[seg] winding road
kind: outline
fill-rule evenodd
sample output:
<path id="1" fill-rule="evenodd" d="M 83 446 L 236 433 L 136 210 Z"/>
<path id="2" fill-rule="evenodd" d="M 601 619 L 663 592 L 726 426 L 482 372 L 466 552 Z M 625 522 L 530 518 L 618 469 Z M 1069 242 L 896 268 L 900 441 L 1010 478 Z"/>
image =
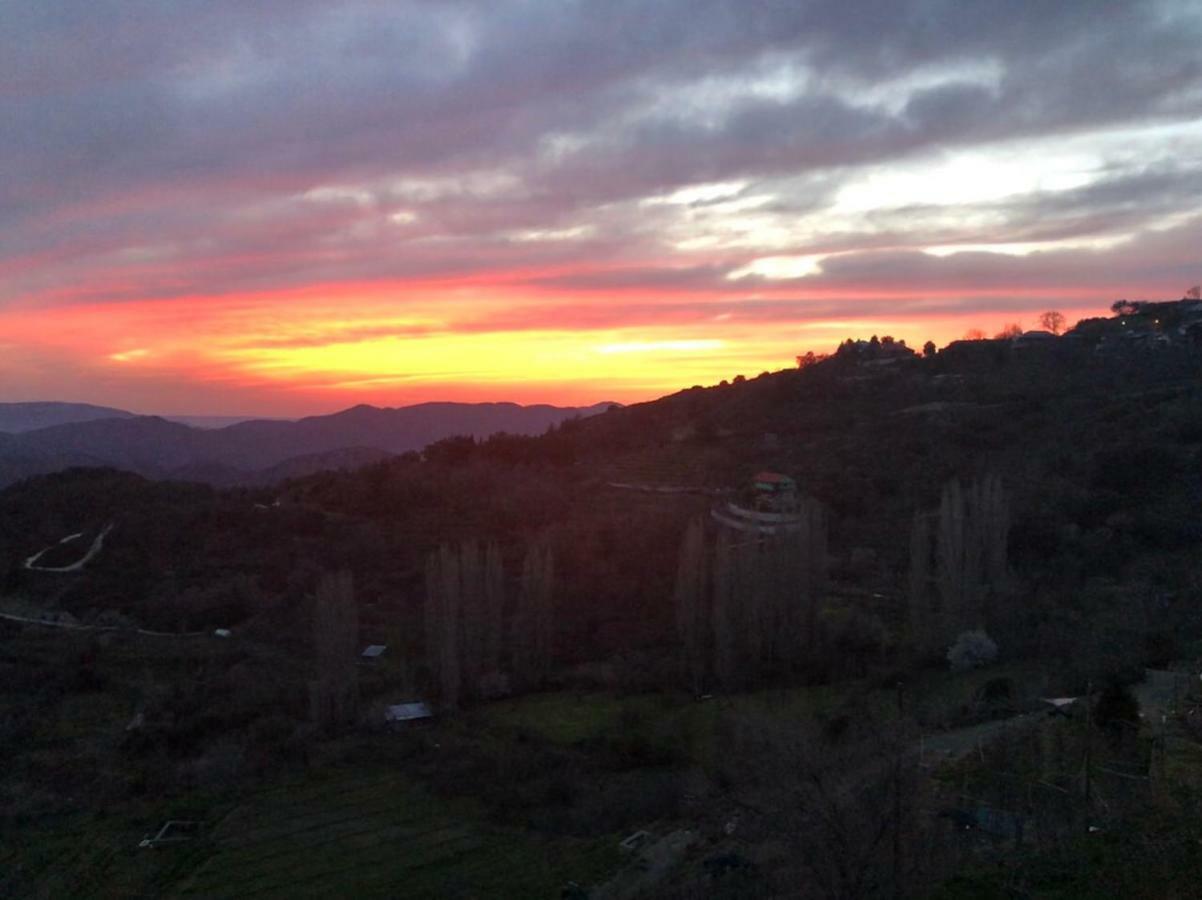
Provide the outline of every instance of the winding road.
<path id="1" fill-rule="evenodd" d="M 38 560 L 45 554 L 56 547 L 73 541 L 81 537 L 82 533 L 72 534 L 62 539 L 58 544 L 49 546 L 26 559 L 24 563 L 24 568 L 31 571 L 66 573 L 80 570 L 101 551 L 105 537 L 113 528 L 115 523 L 110 522 L 99 532 L 86 553 L 76 562 L 66 566 L 56 567 L 38 565 Z"/>

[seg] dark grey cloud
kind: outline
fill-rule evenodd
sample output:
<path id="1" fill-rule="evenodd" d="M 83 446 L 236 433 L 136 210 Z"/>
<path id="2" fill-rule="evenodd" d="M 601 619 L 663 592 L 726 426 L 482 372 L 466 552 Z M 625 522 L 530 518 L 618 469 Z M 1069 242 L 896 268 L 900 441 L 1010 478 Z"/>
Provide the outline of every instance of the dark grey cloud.
<path id="1" fill-rule="evenodd" d="M 942 257 L 914 251 L 883 251 L 841 254 L 824 260 L 821 274 L 796 281 L 817 292 L 842 284 L 885 291 L 902 284 L 916 293 L 961 290 L 968 299 L 991 291 L 1002 297 L 1008 291 L 1018 295 L 1028 289 L 1061 290 L 1070 296 L 1092 291 L 1101 300 L 1114 291 L 1128 292 L 1146 287 L 1161 299 L 1177 297 L 1189 284 L 1197 281 L 1198 265 L 1196 248 L 1202 245 L 1202 215 L 1161 231 L 1145 233 L 1108 249 L 1080 247 L 1014 255 L 992 252 L 966 252 Z"/>
<path id="2" fill-rule="evenodd" d="M 823 187 L 776 196 L 764 212 L 812 212 L 864 166 L 904 162 L 926 153 L 987 143 L 1192 120 L 1202 117 L 1202 29 L 1197 9 L 1189 3 L 1113 2 L 1102 4 L 917 0 L 859 3 L 783 0 L 607 0 L 603 2 L 380 2 L 87 0 L 40 3 L 0 0 L 0 270 L 7 277 L 0 304 L 42 298 L 163 296 L 280 287 L 317 281 L 364 280 L 579 265 L 582 274 L 547 276 L 543 284 L 617 286 L 642 271 L 646 286 L 723 284 L 724 273 L 758 255 L 754 249 L 722 250 L 703 265 L 671 261 L 663 237 L 675 221 L 663 210 L 640 207 L 637 199 L 705 181 L 744 180 L 754 187 L 813 174 Z M 905 209 L 875 214 L 860 232 L 811 238 L 781 253 L 894 248 L 924 239 L 941 243 L 1052 239 L 1142 227 L 1199 197 L 1199 159 L 1137 171 L 1129 167 L 1082 190 L 1011 199 L 997 207 L 989 229 L 927 225 L 908 235 Z M 457 183 L 489 170 L 510 176 L 505 191 L 450 191 L 416 200 L 391 186 L 397 181 Z M 359 186 L 371 195 L 364 203 L 305 202 L 304 192 L 329 185 Z M 515 231 L 590 228 L 576 240 L 513 240 Z M 805 73 L 796 84 L 773 84 L 776 71 Z M 393 211 L 414 216 L 407 226 L 385 224 Z"/>

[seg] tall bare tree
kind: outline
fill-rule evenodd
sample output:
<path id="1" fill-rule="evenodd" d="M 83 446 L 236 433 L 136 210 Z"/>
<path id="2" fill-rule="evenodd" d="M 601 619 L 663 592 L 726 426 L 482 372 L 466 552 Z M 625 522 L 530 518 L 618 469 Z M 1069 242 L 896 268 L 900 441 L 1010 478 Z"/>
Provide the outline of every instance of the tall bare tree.
<path id="1" fill-rule="evenodd" d="M 734 608 L 734 593 L 735 587 L 733 538 L 730 531 L 723 529 L 718 535 L 712 585 L 712 604 L 711 619 L 713 632 L 714 672 L 718 683 L 724 690 L 731 690 L 736 686 L 737 668 L 737 639 Z"/>
<path id="2" fill-rule="evenodd" d="M 936 582 L 943 626 L 941 640 L 945 640 L 959 631 L 983 627 L 987 601 L 1002 592 L 1008 576 L 1009 503 L 1000 479 L 994 474 L 970 484 L 966 492 L 958 480 L 949 481 L 943 488 L 936 537 Z"/>
<path id="3" fill-rule="evenodd" d="M 482 551 L 480 545 L 473 541 L 463 542 L 459 549 L 460 601 L 461 638 L 460 659 L 464 694 L 475 695 L 483 670 L 485 643 L 485 590 Z"/>
<path id="4" fill-rule="evenodd" d="M 799 508 L 800 529 L 797 534 L 795 557 L 800 571 L 797 594 L 803 617 L 801 624 L 806 651 L 813 652 L 817 641 L 817 619 L 820 603 L 828 581 L 829 558 L 828 541 L 828 523 L 825 509 L 822 504 L 811 498 L 804 499 Z"/>
<path id="5" fill-rule="evenodd" d="M 1066 323 L 1064 315 L 1058 311 L 1050 310 L 1043 313 L 1039 316 L 1039 323 L 1045 329 L 1055 335 L 1059 335 L 1064 329 Z"/>
<path id="6" fill-rule="evenodd" d="M 554 563 L 550 547 L 535 544 L 528 549 L 524 562 L 517 611 L 514 622 L 514 667 L 516 675 L 527 685 L 539 686 L 549 673 L 554 637 Z"/>
<path id="7" fill-rule="evenodd" d="M 442 706 L 454 710 L 460 703 L 463 683 L 461 654 L 462 634 L 462 586 L 459 554 L 451 547 L 444 545 L 428 556 L 426 567 L 426 631 L 427 637 L 426 658 L 437 685 Z"/>
<path id="8" fill-rule="evenodd" d="M 453 709 L 462 699 L 482 696 L 490 690 L 484 686 L 489 681 L 494 684 L 500 672 L 504 635 L 504 580 L 500 550 L 494 541 L 484 545 L 466 541 L 457 547 L 443 546 L 427 558 L 425 612 L 427 663 L 437 684 L 444 704 Z"/>
<path id="9" fill-rule="evenodd" d="M 713 667 L 719 685 L 725 689 L 754 683 L 772 672 L 795 670 L 817 649 L 818 613 L 827 579 L 828 560 L 826 511 L 816 500 L 804 499 L 799 505 L 796 519 L 788 530 L 769 535 L 721 532 L 717 542 L 712 581 L 712 625 Z"/>
<path id="10" fill-rule="evenodd" d="M 909 638 L 914 651 L 920 656 L 926 655 L 931 648 L 934 635 L 933 611 L 931 607 L 931 558 L 932 554 L 930 516 L 918 510 L 914 516 L 910 538 L 910 559 L 908 588 Z"/>
<path id="11" fill-rule="evenodd" d="M 681 544 L 674 594 L 677 632 L 680 644 L 682 674 L 696 695 L 702 692 L 706 671 L 706 659 L 708 618 L 704 601 L 707 584 L 703 528 L 700 520 L 694 520 L 689 524 Z"/>
<path id="12" fill-rule="evenodd" d="M 326 730 L 337 730 L 351 723 L 357 714 L 358 700 L 358 615 L 352 577 L 347 571 L 324 576 L 318 584 L 313 605 L 312 625 L 316 677 L 310 684 L 310 713 L 315 724 Z"/>
<path id="13" fill-rule="evenodd" d="M 496 542 L 490 542 L 484 552 L 483 591 L 481 617 L 483 631 L 482 670 L 486 673 L 498 673 L 501 668 L 501 656 L 504 639 L 504 578 L 500 548 Z"/>

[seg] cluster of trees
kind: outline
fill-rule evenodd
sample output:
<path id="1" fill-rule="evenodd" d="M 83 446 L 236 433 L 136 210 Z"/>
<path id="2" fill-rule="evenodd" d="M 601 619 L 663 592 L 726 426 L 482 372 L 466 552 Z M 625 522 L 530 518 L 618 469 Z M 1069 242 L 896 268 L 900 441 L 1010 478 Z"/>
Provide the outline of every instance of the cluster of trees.
<path id="1" fill-rule="evenodd" d="M 421 459 L 432 464 L 457 466 L 480 460 L 511 464 L 538 464 L 569 465 L 576 460 L 577 448 L 573 436 L 580 419 L 569 419 L 558 425 L 553 425 L 542 435 L 527 435 L 498 432 L 479 440 L 469 435 L 451 436 L 429 444 L 420 454 L 406 454 L 412 459 Z"/>
<path id="2" fill-rule="evenodd" d="M 830 358 L 830 354 L 821 353 L 816 355 L 813 351 L 807 351 L 805 354 L 796 356 L 797 367 L 804 370 Z"/>
<path id="3" fill-rule="evenodd" d="M 905 340 L 896 340 L 890 336 L 879 337 L 875 335 L 867 342 L 848 339 L 839 345 L 836 355 L 868 358 L 909 353 Z M 1039 327 L 1057 335 L 1063 334 L 1067 323 L 1063 314 L 1053 309 L 1040 314 L 1037 319 Z M 1013 322 L 1004 325 L 994 336 L 993 340 L 1006 340 L 1021 336 L 1025 332 L 1021 323 Z M 796 357 L 798 368 L 805 369 L 827 358 L 826 354 L 818 355 L 811 352 Z M 987 334 L 982 329 L 972 328 L 965 333 L 963 339 L 971 341 L 986 340 Z M 923 344 L 922 353 L 926 358 L 936 355 L 936 345 L 931 340 Z M 1120 301 L 1111 308 L 1119 312 L 1119 305 L 1124 303 L 1124 308 L 1136 309 L 1139 304 L 1130 304 L 1126 301 Z"/>
<path id="4" fill-rule="evenodd" d="M 850 356 L 863 359 L 871 359 L 894 356 L 906 356 L 913 355 L 913 351 L 907 347 L 905 340 L 896 340 L 890 335 L 879 337 L 874 335 L 867 341 L 848 339 L 840 344 L 835 355 L 839 357 L 846 357 Z M 804 357 L 799 357 L 799 364 Z"/>
<path id="5" fill-rule="evenodd" d="M 991 601 L 1002 594 L 1008 579 L 1008 538 L 1010 523 L 1010 502 L 999 477 L 990 474 L 964 488 L 958 480 L 948 481 L 943 488 L 938 512 L 916 512 L 911 530 L 909 580 L 909 617 L 911 646 L 921 658 L 947 646 L 957 633 L 985 626 Z"/>
<path id="6" fill-rule="evenodd" d="M 1118 299 L 1111 304 L 1110 309 L 1115 314 L 1120 316 L 1137 315 L 1147 311 L 1153 311 L 1174 306 L 1177 301 L 1133 301 L 1126 299 Z M 1202 285 L 1193 285 L 1183 292 L 1182 300 L 1191 301 L 1202 300 Z"/>
<path id="7" fill-rule="evenodd" d="M 526 553 L 517 600 L 507 622 L 501 549 L 495 542 L 481 544 L 468 541 L 457 547 L 444 545 L 429 555 L 426 565 L 425 628 L 425 657 L 443 706 L 454 709 L 464 700 L 487 698 L 507 693 L 515 680 L 521 687 L 536 687 L 546 679 L 552 655 L 554 632 L 554 561 L 549 548 L 535 543 Z"/>
<path id="8" fill-rule="evenodd" d="M 425 570 L 425 661 L 435 692 L 444 708 L 453 709 L 468 701 L 507 695 L 513 688 L 532 689 L 544 684 L 550 671 L 556 625 L 554 607 L 554 558 L 545 544 L 532 544 L 526 552 L 516 599 L 511 609 L 505 603 L 505 576 L 499 544 L 468 541 L 456 546 L 444 545 L 428 555 Z M 359 710 L 359 616 L 352 577 L 347 571 L 321 576 L 315 592 L 311 616 L 314 675 L 308 683 L 310 720 L 321 730 L 330 734 L 354 722 Z"/>
<path id="9" fill-rule="evenodd" d="M 1067 321 L 1064 315 L 1058 311 L 1050 310 L 1042 313 L 1036 318 L 1039 327 L 1056 335 L 1060 335 L 1065 329 Z M 1004 325 L 994 336 L 993 340 L 1004 340 L 1011 339 L 1021 336 L 1024 332 L 1023 326 L 1017 322 L 1012 322 Z M 987 335 L 982 329 L 972 328 L 965 333 L 963 339 L 971 341 L 985 340 Z"/>
<path id="10" fill-rule="evenodd" d="M 870 610 L 831 605 L 825 595 L 828 578 L 828 530 L 825 511 L 816 500 L 802 501 L 797 530 L 781 534 L 751 535 L 722 529 L 710 546 L 700 520 L 691 523 L 681 543 L 674 598 L 680 678 L 697 694 L 712 686 L 726 690 L 758 685 L 769 679 L 828 671 L 834 658 L 862 674 L 865 660 L 888 644 L 885 626 Z M 956 479 L 945 483 L 938 511 L 916 513 L 911 529 L 908 616 L 910 646 L 918 660 L 944 655 L 959 635 L 982 629 L 996 620 L 1008 583 L 1008 536 L 1011 518 L 1009 497 L 997 475 L 989 475 L 964 486 Z"/>
<path id="11" fill-rule="evenodd" d="M 807 499 L 800 505 L 797 530 L 769 536 L 750 535 L 721 530 L 710 552 L 701 521 L 694 521 L 687 530 L 681 546 L 675 592 L 675 606 L 682 678 L 698 694 L 711 683 L 726 690 L 757 684 L 770 676 L 799 671 L 814 655 L 819 639 L 819 606 L 827 578 L 827 526 L 824 508 L 816 501 Z"/>

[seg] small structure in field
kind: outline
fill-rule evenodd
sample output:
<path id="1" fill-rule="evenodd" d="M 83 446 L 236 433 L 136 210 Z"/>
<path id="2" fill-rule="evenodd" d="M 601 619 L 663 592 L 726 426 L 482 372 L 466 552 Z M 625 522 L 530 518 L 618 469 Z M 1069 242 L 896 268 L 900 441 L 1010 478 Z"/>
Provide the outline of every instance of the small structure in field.
<path id="1" fill-rule="evenodd" d="M 386 709 L 384 715 L 384 722 L 391 728 L 403 727 L 412 722 L 433 718 L 433 714 L 428 704 L 420 701 L 390 705 Z"/>
<path id="2" fill-rule="evenodd" d="M 1076 697 L 1061 697 L 1059 698 L 1042 698 L 1043 702 L 1048 704 L 1048 714 L 1054 716 L 1061 716 L 1067 718 L 1071 718 L 1077 710 L 1077 703 L 1080 698 Z"/>
<path id="3" fill-rule="evenodd" d="M 619 843 L 619 849 L 624 852 L 631 853 L 639 850 L 645 845 L 652 840 L 652 836 L 647 830 L 639 830 L 628 836 Z"/>
<path id="4" fill-rule="evenodd" d="M 379 659 L 385 652 L 388 646 L 373 644 L 368 646 L 361 652 L 361 660 L 369 662 L 373 662 Z"/>

